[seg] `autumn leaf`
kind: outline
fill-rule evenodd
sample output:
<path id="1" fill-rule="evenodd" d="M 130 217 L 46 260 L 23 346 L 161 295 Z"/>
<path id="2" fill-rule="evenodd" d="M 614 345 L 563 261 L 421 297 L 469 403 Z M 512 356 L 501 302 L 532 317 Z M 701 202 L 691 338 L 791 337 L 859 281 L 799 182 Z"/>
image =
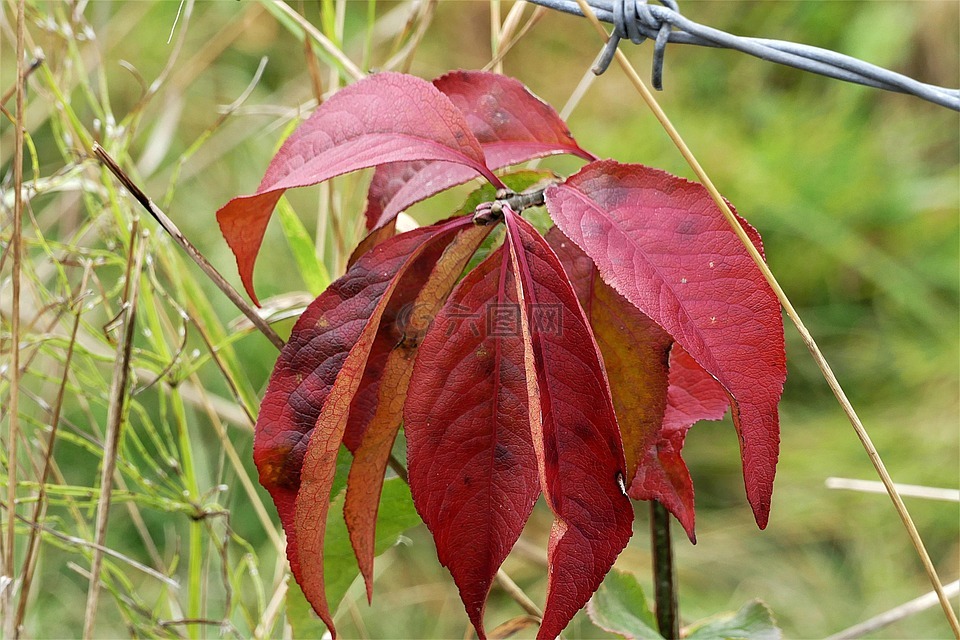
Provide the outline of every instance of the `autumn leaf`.
<path id="1" fill-rule="evenodd" d="M 673 338 L 603 281 L 593 261 L 555 227 L 547 234 L 546 239 L 557 254 L 586 314 L 603 357 L 622 439 L 626 463 L 625 484 L 629 486 L 650 449 L 654 449 L 659 438 L 667 403 L 668 359 Z"/>
<path id="2" fill-rule="evenodd" d="M 523 337 L 521 333 L 516 275 L 508 252 L 502 246 L 468 274 L 447 301 L 420 348 L 404 412 L 410 485 L 415 505 L 433 535 L 440 562 L 450 570 L 470 618 L 480 637 L 484 637 L 483 614 L 486 598 L 496 572 L 518 538 L 541 490 L 531 435 Z"/>
<path id="3" fill-rule="evenodd" d="M 597 588 L 632 534 L 633 510 L 624 488 L 625 461 L 619 432 L 601 357 L 587 320 L 561 264 L 543 237 L 527 221 L 505 208 L 508 244 L 523 291 L 524 329 L 528 329 L 533 361 L 527 363 L 527 377 L 536 376 L 537 393 L 531 405 L 531 426 L 543 493 L 556 517 L 548 545 L 548 584 L 544 616 L 538 637 L 555 639 Z"/>
<path id="4" fill-rule="evenodd" d="M 319 582 L 311 578 L 318 569 L 322 576 L 322 533 L 319 564 L 316 545 L 310 549 L 314 556 L 303 564 L 300 549 L 301 527 L 295 526 L 296 519 L 312 511 L 317 518 L 314 528 L 322 530 L 320 513 L 329 505 L 329 486 L 323 494 L 322 485 L 330 482 L 343 432 L 351 394 L 344 392 L 359 383 L 365 363 L 385 316 L 395 315 L 405 299 L 412 300 L 410 293 L 418 291 L 445 247 L 463 227 L 473 230 L 468 219 L 458 219 L 400 235 L 370 252 L 315 300 L 299 319 L 276 364 L 256 423 L 254 457 L 262 483 L 274 499 L 288 538 L 287 552 L 293 573 L 321 617 L 329 615 L 322 593 L 322 577 Z M 323 451 L 333 456 L 318 461 L 315 453 L 310 468 L 314 500 L 298 515 L 297 499 L 302 490 L 302 469 L 314 438 L 315 427 L 321 427 Z M 395 297 L 397 290 L 406 295 Z"/>
<path id="5" fill-rule="evenodd" d="M 628 489 L 628 495 L 635 500 L 658 500 L 678 519 L 692 542 L 696 542 L 695 531 L 694 489 L 689 471 L 681 456 L 681 452 L 687 432 L 692 425 L 701 420 L 720 420 L 729 406 L 729 398 L 721 385 L 686 353 L 678 344 L 674 343 L 669 355 L 669 383 L 663 423 L 654 446 L 645 450 L 645 457 L 640 463 L 636 477 Z"/>
<path id="6" fill-rule="evenodd" d="M 399 340 L 394 340 L 381 368 L 373 372 L 373 377 L 364 372 L 364 380 L 376 379 L 377 401 L 373 408 L 366 407 L 368 415 L 359 414 L 367 421 L 362 428 L 362 439 L 354 451 L 354 460 L 349 472 L 344 509 L 344 515 L 361 572 L 365 580 L 368 600 L 372 598 L 373 566 L 376 521 L 380 495 L 389 456 L 402 421 L 403 408 L 419 346 L 439 309 L 446 300 L 471 256 L 489 232 L 490 228 L 467 226 L 448 244 L 413 302 L 403 307 L 403 314 L 398 320 Z M 357 410 L 355 404 L 351 409 L 351 415 Z"/>
<path id="7" fill-rule="evenodd" d="M 782 325 L 779 303 L 760 272 L 703 187 L 643 165 L 625 165 L 610 160 L 591 163 L 564 183 L 546 189 L 547 208 L 561 230 L 596 263 L 602 279 L 670 334 L 698 364 L 720 382 L 731 398 L 734 422 L 739 435 L 747 495 L 759 527 L 766 527 L 779 447 L 778 404 L 786 375 Z"/>
<path id="8" fill-rule="evenodd" d="M 441 160 L 463 166 L 470 176 L 482 175 L 499 187 L 503 184 L 487 168 L 480 144 L 470 131 L 462 113 L 449 99 L 431 84 L 413 76 L 394 73 L 380 73 L 368 77 L 338 92 L 323 104 L 287 139 L 271 162 L 255 194 L 233 198 L 216 213 L 223 234 L 236 257 L 242 282 L 248 294 L 256 302 L 253 286 L 253 267 L 273 208 L 286 189 L 311 185 L 351 171 L 397 161 Z"/>
<path id="9" fill-rule="evenodd" d="M 476 71 L 454 71 L 434 80 L 434 85 L 449 98 L 463 114 L 468 126 L 481 145 L 489 168 L 497 169 L 547 155 L 565 153 L 591 160 L 595 157 L 580 147 L 572 137 L 566 125 L 552 107 L 535 96 L 522 84 L 514 79 L 492 73 Z M 383 226 L 408 207 L 446 189 L 472 179 L 477 175 L 464 165 L 425 160 L 411 163 L 407 162 L 387 164 L 378 168 L 371 182 L 366 213 L 367 228 L 372 230 Z"/>
<path id="10" fill-rule="evenodd" d="M 693 424 L 702 419 L 721 419 L 730 403 L 723 388 L 707 373 L 663 330 L 602 280 L 594 262 L 555 227 L 545 236 L 559 257 L 589 319 L 604 360 L 623 443 L 628 472 L 626 481 L 629 496 L 637 500 L 658 500 L 678 519 L 692 542 L 696 540 L 694 530 L 694 491 L 689 472 L 680 454 L 686 433 Z"/>
<path id="11" fill-rule="evenodd" d="M 284 190 L 376 165 L 366 213 L 372 231 L 351 256 L 347 272 L 308 306 L 276 363 L 256 426 L 254 456 L 262 481 L 276 503 L 288 540 L 288 560 L 306 599 L 335 636 L 325 583 L 325 559 L 340 594 L 347 578 L 341 568 L 347 537 L 371 597 L 374 556 L 387 542 L 376 528 L 381 505 L 389 457 L 403 421 L 412 501 L 434 537 L 440 562 L 450 569 L 476 633 L 483 638 L 485 602 L 498 569 L 518 539 L 540 493 L 555 516 L 547 548 L 548 574 L 546 602 L 538 638 L 556 638 L 595 592 L 632 535 L 632 498 L 663 502 L 694 540 L 693 485 L 680 453 L 689 427 L 700 419 L 719 419 L 730 406 L 740 441 L 747 495 L 760 528 L 766 526 L 779 445 L 777 406 L 786 374 L 779 304 L 752 260 L 702 187 L 647 167 L 597 160 L 560 184 L 525 190 L 538 175 L 495 176 L 490 169 L 557 152 L 589 158 L 554 111 L 513 80 L 481 72 L 455 72 L 430 83 L 400 74 L 377 74 L 335 94 L 289 138 L 271 164 L 257 193 L 230 201 L 217 215 L 251 297 L 253 264 L 272 210 Z M 465 215 L 394 237 L 395 215 L 408 205 L 481 174 L 493 184 L 467 202 L 482 209 L 476 225 Z M 541 211 L 530 210 L 537 227 L 514 211 L 543 201 L 558 227 L 541 236 L 551 223 Z M 343 518 L 327 541 L 327 526 L 342 507 Z M 745 232 L 762 252 L 759 234 L 744 222 Z M 524 194 L 497 191 L 517 182 Z M 501 220 L 506 230 L 484 240 Z"/>
<path id="12" fill-rule="evenodd" d="M 351 267 L 360 257 L 379 244 L 394 236 L 396 232 L 396 218 L 393 218 L 382 226 L 376 228 L 368 232 L 359 242 L 350 255 L 347 262 L 347 268 Z"/>

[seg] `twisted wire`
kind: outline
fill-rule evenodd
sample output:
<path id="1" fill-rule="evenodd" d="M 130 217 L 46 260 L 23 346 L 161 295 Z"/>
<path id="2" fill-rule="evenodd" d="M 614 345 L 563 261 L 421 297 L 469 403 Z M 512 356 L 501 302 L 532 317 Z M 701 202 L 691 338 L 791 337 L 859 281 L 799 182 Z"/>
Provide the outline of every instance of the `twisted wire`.
<path id="1" fill-rule="evenodd" d="M 599 20 L 613 24 L 614 29 L 594 68 L 595 73 L 602 73 L 609 65 L 620 41 L 625 38 L 638 45 L 648 38 L 655 41 L 653 61 L 653 86 L 662 89 L 662 67 L 667 43 L 687 44 L 736 50 L 761 59 L 847 82 L 910 95 L 960 112 L 960 89 L 950 89 L 926 83 L 847 55 L 810 45 L 772 39 L 737 36 L 696 22 L 682 15 L 675 0 L 662 0 L 660 5 L 648 4 L 647 0 L 586 0 Z M 535 4 L 574 15 L 583 16 L 577 0 L 527 0 Z"/>

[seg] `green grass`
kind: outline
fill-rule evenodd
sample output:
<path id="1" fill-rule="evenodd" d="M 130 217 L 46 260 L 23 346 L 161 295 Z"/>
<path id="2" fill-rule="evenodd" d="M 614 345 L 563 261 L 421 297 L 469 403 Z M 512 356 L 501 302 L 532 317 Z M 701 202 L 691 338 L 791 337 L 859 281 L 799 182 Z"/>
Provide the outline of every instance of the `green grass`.
<path id="1" fill-rule="evenodd" d="M 220 236 L 212 214 L 232 196 L 253 191 L 284 133 L 312 108 L 315 95 L 298 25 L 255 2 L 198 3 L 180 13 L 177 2 L 93 2 L 78 16 L 70 4 L 27 2 L 27 51 L 42 50 L 46 62 L 29 78 L 24 118 L 26 135 L 17 471 L 16 577 L 20 578 L 60 388 L 64 389 L 45 494 L 37 562 L 29 595 L 15 587 L 13 603 L 25 596 L 25 637 L 77 637 L 84 625 L 110 393 L 123 326 L 119 315 L 130 254 L 144 248 L 126 401 L 109 517 L 94 636 L 280 637 L 292 629 L 308 637 L 309 614 L 299 600 L 285 605 L 286 573 L 275 512 L 251 465 L 252 422 L 277 353 L 90 155 L 89 142 L 98 140 L 236 287 L 234 260 Z M 898 482 L 956 488 L 960 462 L 960 219 L 960 129 L 957 114 L 913 99 L 808 76 L 730 52 L 670 47 L 660 101 L 719 188 L 763 234 L 769 263 L 825 352 Z M 697 489 L 699 543 L 694 547 L 677 537 L 682 617 L 686 623 L 759 597 L 768 603 L 789 637 L 822 637 L 930 590 L 928 582 L 887 497 L 825 489 L 826 476 L 875 477 L 865 454 L 795 332 L 787 327 L 789 379 L 782 406 L 783 449 L 769 528 L 757 532 L 743 495 L 736 439 L 729 422 L 694 427 L 685 452 Z M 737 33 L 799 40 L 857 55 L 937 84 L 958 85 L 957 3 L 795 2 L 688 2 L 681 8 L 695 20 Z M 360 233 L 365 175 L 289 194 L 289 208 L 268 231 L 256 277 L 259 294 L 281 312 L 294 311 L 339 273 Z M 367 608 L 360 584 L 351 585 L 337 618 L 346 637 L 463 637 L 467 624 L 454 587 L 421 525 L 378 560 L 375 602 Z M 568 121 L 579 142 L 601 156 L 655 165 L 689 177 L 691 172 L 620 72 L 615 67 L 593 84 Z M 504 68 L 558 108 L 564 104 L 599 49 L 586 21 L 549 13 L 505 58 Z M 406 3 L 326 2 L 293 5 L 364 69 L 381 67 L 418 30 Z M 480 68 L 490 60 L 489 2 L 441 2 L 410 63 L 410 72 L 429 78 L 452 68 Z M 0 247 L 0 434 L 5 487 L 11 379 L 13 124 L 0 121 Z M 943 580 L 956 580 L 960 554 L 957 503 L 907 500 Z M 531 597 L 542 603 L 549 513 L 540 506 L 505 569 Z M 873 637 L 946 637 L 950 631 L 937 607 L 881 631 Z M 15 3 L 7 2 L 0 25 L 0 94 L 15 83 Z M 637 534 L 617 564 L 650 585 L 645 505 L 638 505 Z M 440 218 L 458 207 L 468 188 L 413 210 L 420 223 Z M 523 612 L 496 587 L 487 610 L 490 627 Z M 328 92 L 348 76 L 322 53 L 317 78 Z M 581 614 L 566 636 L 603 637 Z M 650 44 L 626 50 L 642 74 L 649 66 Z M 566 173 L 578 163 L 558 158 L 542 165 Z M 283 336 L 292 327 L 289 318 L 274 325 Z"/>

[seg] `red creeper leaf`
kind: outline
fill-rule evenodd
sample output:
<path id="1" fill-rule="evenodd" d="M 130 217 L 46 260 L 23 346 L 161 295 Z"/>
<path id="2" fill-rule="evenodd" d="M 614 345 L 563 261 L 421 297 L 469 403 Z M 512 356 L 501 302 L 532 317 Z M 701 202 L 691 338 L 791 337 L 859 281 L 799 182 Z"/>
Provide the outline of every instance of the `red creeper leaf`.
<path id="1" fill-rule="evenodd" d="M 555 638 L 593 594 L 632 535 L 633 510 L 624 488 L 625 464 L 620 436 L 601 357 L 587 320 L 561 264 L 543 237 L 526 221 L 506 207 L 505 212 L 509 245 L 525 298 L 523 303 L 538 387 L 539 417 L 531 410 L 531 424 L 543 492 L 556 517 L 548 546 L 549 573 L 546 605 L 538 638 Z"/>
<path id="2" fill-rule="evenodd" d="M 287 553 L 293 573 L 317 611 L 329 623 L 330 619 L 322 589 L 322 558 L 313 546 L 313 556 L 305 563 L 301 554 L 301 526 L 294 526 L 298 518 L 316 508 L 314 525 L 320 529 L 320 551 L 322 555 L 322 530 L 329 501 L 329 486 L 324 495 L 317 479 L 334 470 L 336 453 L 342 438 L 341 415 L 330 420 L 330 414 L 349 405 L 350 397 L 345 388 L 357 381 L 382 318 L 395 313 L 388 304 L 400 301 L 391 293 L 417 290 L 442 250 L 459 229 L 469 224 L 468 220 L 454 220 L 399 236 L 370 252 L 312 303 L 298 321 L 276 364 L 262 404 L 255 431 L 254 458 L 259 471 L 261 484 L 271 493 L 288 537 Z M 322 446 L 333 451 L 333 459 L 311 465 L 312 491 L 316 499 L 299 515 L 297 506 L 303 479 L 302 468 L 313 441 L 316 425 L 322 429 Z M 341 389 L 333 401 L 330 396 L 335 389 Z"/>
<path id="3" fill-rule="evenodd" d="M 508 254 L 502 246 L 463 279 L 437 317 L 420 348 L 404 412 L 410 484 L 415 505 L 435 538 L 439 560 L 450 570 L 470 618 L 480 637 L 484 637 L 483 616 L 485 601 L 496 572 L 518 538 L 540 492 L 536 459 L 532 444 L 527 401 L 528 385 L 519 315 L 516 277 Z"/>
<path id="4" fill-rule="evenodd" d="M 555 222 L 596 264 L 604 280 L 670 334 L 694 360 L 721 383 L 732 399 L 734 422 L 739 435 L 747 496 L 761 529 L 767 524 L 779 446 L 778 404 L 786 375 L 783 332 L 779 303 L 760 272 L 703 187 L 642 165 L 624 165 L 609 160 L 590 164 L 562 184 L 547 188 L 546 203 Z"/>
<path id="5" fill-rule="evenodd" d="M 252 281 L 254 263 L 273 209 L 284 190 L 314 184 L 351 171 L 396 161 L 441 160 L 463 166 L 470 176 L 480 174 L 499 187 L 503 185 L 486 167 L 483 151 L 468 127 L 462 113 L 430 83 L 412 76 L 393 73 L 378 73 L 341 90 L 320 106 L 284 143 L 272 162 L 255 194 L 233 198 L 216 213 L 224 237 L 236 256 L 241 279 L 248 294 L 256 302 Z"/>
<path id="6" fill-rule="evenodd" d="M 479 141 L 485 155 L 487 166 L 497 169 L 547 155 L 566 153 L 590 160 L 595 157 L 580 147 L 572 137 L 566 125 L 552 107 L 535 96 L 520 82 L 498 74 L 476 71 L 456 71 L 434 79 L 434 85 L 462 111 L 470 129 Z M 446 162 L 397 163 L 381 166 L 375 173 L 370 186 L 366 216 L 368 229 L 379 228 L 408 207 L 448 188 L 466 182 L 477 175 L 466 167 Z"/>
<path id="7" fill-rule="evenodd" d="M 603 357 L 622 438 L 627 468 L 625 483 L 630 486 L 639 466 L 645 461 L 650 450 L 655 450 L 666 410 L 668 375 L 667 364 L 672 338 L 601 279 L 595 263 L 555 227 L 545 236 L 562 263 L 589 320 Z"/>
<path id="8" fill-rule="evenodd" d="M 661 429 L 655 447 L 649 449 L 627 494 L 638 500 L 657 500 L 676 516 L 694 543 L 694 491 L 689 472 L 681 456 L 681 452 L 687 431 L 698 420 L 720 420 L 729 406 L 729 399 L 722 386 L 686 353 L 678 344 L 674 343 L 670 355 L 667 405 Z"/>
<path id="9" fill-rule="evenodd" d="M 405 306 L 397 322 L 401 337 L 394 340 L 381 370 L 377 371 L 377 403 L 366 417 L 361 444 L 354 450 L 354 460 L 349 472 L 344 508 L 344 516 L 360 569 L 366 584 L 368 599 L 372 598 L 373 574 L 373 561 L 375 553 L 375 529 L 382 486 L 389 456 L 402 420 L 403 409 L 419 345 L 435 315 L 443 304 L 467 263 L 492 228 L 471 226 L 462 230 L 448 245 L 414 301 Z M 366 371 L 364 380 L 369 379 Z"/>
<path id="10" fill-rule="evenodd" d="M 686 431 L 700 419 L 721 419 L 730 403 L 722 387 L 658 326 L 600 279 L 596 264 L 555 227 L 545 236 L 563 264 L 589 320 L 604 360 L 624 447 L 628 470 L 633 469 L 627 476 L 628 495 L 637 500 L 658 500 L 676 517 L 694 543 L 694 490 L 688 470 L 680 455 Z"/>

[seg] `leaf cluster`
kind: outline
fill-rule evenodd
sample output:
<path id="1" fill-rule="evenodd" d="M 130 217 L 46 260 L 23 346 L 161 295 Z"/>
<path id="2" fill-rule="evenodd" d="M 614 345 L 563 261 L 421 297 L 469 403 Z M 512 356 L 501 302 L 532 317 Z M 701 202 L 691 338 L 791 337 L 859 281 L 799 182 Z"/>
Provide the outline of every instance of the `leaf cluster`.
<path id="1" fill-rule="evenodd" d="M 556 516 L 548 547 L 549 580 L 539 637 L 555 638 L 595 591 L 632 534 L 632 499 L 662 501 L 694 539 L 693 485 L 680 453 L 686 432 L 697 419 L 719 419 L 730 406 L 740 439 L 747 496 L 761 529 L 767 525 L 779 442 L 777 407 L 786 373 L 779 302 L 703 187 L 648 167 L 599 159 L 579 146 L 554 110 L 513 79 L 484 72 L 454 72 L 429 83 L 408 75 L 381 72 L 332 96 L 285 141 L 254 194 L 234 198 L 216 213 L 222 231 L 237 258 L 242 282 L 253 299 L 253 267 L 271 212 L 285 190 L 323 181 L 361 168 L 375 166 L 366 213 L 369 234 L 351 257 L 351 267 L 306 308 L 275 366 L 258 418 L 254 454 L 261 482 L 271 493 L 287 532 L 290 567 L 316 612 L 333 632 L 333 619 L 326 593 L 324 543 L 341 444 L 353 454 L 342 513 L 371 598 L 377 510 L 394 441 L 404 425 L 411 495 L 458 587 L 469 617 L 482 638 L 484 605 L 495 574 L 518 538 L 540 494 Z M 495 187 L 494 201 L 478 203 L 475 212 L 394 236 L 397 216 L 408 206 L 479 175 Z M 573 176 L 517 195 L 494 170 L 559 152 L 591 161 Z M 504 240 L 460 281 L 461 274 L 494 225 L 504 222 Z M 544 203 L 555 225 L 545 236 L 521 215 L 523 209 Z M 762 251 L 759 235 L 744 222 L 752 241 Z"/>

